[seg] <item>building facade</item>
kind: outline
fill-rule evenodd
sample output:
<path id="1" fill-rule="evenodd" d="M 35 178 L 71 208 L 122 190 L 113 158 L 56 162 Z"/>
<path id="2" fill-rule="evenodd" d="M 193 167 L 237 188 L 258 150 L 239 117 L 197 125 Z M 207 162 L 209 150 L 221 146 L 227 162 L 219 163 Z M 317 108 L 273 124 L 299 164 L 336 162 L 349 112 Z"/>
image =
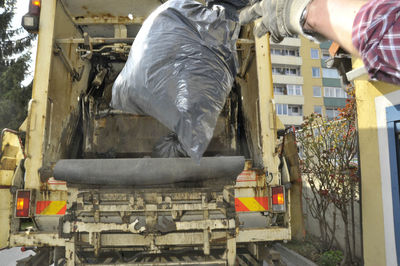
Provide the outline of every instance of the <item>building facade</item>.
<path id="1" fill-rule="evenodd" d="M 271 43 L 271 57 L 274 91 L 274 96 L 276 112 L 281 121 L 286 127 L 291 126 L 300 126 L 303 121 L 303 117 L 309 115 L 314 112 L 332 118 L 338 115 L 338 108 L 344 108 L 347 96 L 339 75 L 336 69 L 328 69 L 324 61 L 329 58 L 329 52 L 330 42 L 319 44 L 312 42 L 307 39 L 301 37 L 299 38 L 285 38 L 280 44 Z"/>

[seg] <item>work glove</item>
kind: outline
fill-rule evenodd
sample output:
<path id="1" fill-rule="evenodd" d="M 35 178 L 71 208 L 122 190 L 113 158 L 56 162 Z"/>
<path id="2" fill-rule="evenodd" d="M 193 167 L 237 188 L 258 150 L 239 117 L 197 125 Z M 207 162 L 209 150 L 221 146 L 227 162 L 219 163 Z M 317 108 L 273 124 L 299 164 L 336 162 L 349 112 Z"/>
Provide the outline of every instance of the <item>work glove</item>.
<path id="1" fill-rule="evenodd" d="M 255 36 L 260 37 L 269 32 L 272 40 L 277 43 L 282 41 L 284 37 L 291 37 L 298 34 L 301 34 L 310 39 L 316 41 L 320 41 L 324 40 L 323 37 L 316 33 L 312 32 L 304 32 L 303 27 L 306 16 L 306 6 L 313 0 L 263 0 L 241 10 L 239 16 L 239 22 L 243 25 L 262 17 L 256 24 L 253 31 Z"/>

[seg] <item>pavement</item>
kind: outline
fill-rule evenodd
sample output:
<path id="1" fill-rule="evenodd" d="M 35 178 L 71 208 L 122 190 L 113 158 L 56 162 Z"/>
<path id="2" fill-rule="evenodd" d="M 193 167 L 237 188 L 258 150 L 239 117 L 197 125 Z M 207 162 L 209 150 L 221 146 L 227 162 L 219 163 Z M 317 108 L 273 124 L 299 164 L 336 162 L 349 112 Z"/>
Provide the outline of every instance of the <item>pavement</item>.
<path id="1" fill-rule="evenodd" d="M 297 253 L 285 247 L 278 243 L 274 244 L 273 249 L 279 252 L 281 259 L 281 261 L 287 265 L 288 266 L 317 266 L 317 264 Z"/>
<path id="2" fill-rule="evenodd" d="M 286 248 L 279 244 L 275 244 L 273 248 L 280 253 L 280 257 L 282 265 L 291 266 L 316 266 L 316 264 L 312 262 L 298 254 Z M 36 254 L 30 250 L 24 252 L 23 253 L 19 247 L 14 247 L 16 248 L 7 249 L 0 251 L 0 266 L 15 266 L 17 260 Z M 270 266 L 265 260 L 262 266 Z"/>
<path id="3" fill-rule="evenodd" d="M 16 261 L 29 256 L 35 254 L 34 252 L 30 250 L 23 252 L 22 252 L 20 247 L 15 247 L 13 248 L 7 249 L 0 251 L 0 265 L 3 266 L 14 266 L 16 265 Z"/>

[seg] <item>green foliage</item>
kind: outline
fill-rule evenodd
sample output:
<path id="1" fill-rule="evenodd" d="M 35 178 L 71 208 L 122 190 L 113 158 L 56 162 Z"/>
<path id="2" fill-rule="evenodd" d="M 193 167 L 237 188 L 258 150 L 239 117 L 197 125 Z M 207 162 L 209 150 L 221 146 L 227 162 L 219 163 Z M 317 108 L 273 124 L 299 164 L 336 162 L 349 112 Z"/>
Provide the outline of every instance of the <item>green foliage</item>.
<path id="1" fill-rule="evenodd" d="M 339 250 L 329 250 L 331 251 L 327 251 L 322 254 L 319 259 L 318 264 L 322 266 L 335 266 L 340 265 L 340 264 L 343 259 L 343 253 Z"/>
<path id="2" fill-rule="evenodd" d="M 32 84 L 23 87 L 22 82 L 25 78 L 28 71 L 28 66 L 30 59 L 30 53 L 26 50 L 29 48 L 34 37 L 33 35 L 28 35 L 22 36 L 24 30 L 20 28 L 16 29 L 11 28 L 11 23 L 14 16 L 16 1 L 12 0 L 0 0 L 0 130 L 4 128 L 18 129 L 18 128 L 25 118 L 26 114 L 27 104 L 30 99 Z"/>

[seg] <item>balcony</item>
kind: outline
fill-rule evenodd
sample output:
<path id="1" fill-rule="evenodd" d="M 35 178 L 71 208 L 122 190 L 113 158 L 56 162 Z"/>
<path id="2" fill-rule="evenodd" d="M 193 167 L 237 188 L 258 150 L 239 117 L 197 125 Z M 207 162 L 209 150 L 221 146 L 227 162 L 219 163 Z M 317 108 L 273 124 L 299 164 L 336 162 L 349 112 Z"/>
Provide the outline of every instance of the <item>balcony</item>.
<path id="1" fill-rule="evenodd" d="M 328 50 L 330 47 L 332 43 L 332 41 L 324 41 L 326 42 L 322 42 L 320 45 L 320 49 L 323 49 Z"/>
<path id="2" fill-rule="evenodd" d="M 302 59 L 301 57 L 293 56 L 272 55 L 271 55 L 271 60 L 272 64 L 290 65 L 296 65 L 301 66 L 302 64 Z"/>
<path id="3" fill-rule="evenodd" d="M 284 38 L 282 42 L 278 44 L 284 46 L 300 47 L 301 45 L 301 39 L 299 38 L 293 38 L 288 37 Z M 270 41 L 271 44 L 275 44 L 274 42 Z"/>
<path id="4" fill-rule="evenodd" d="M 279 118 L 281 122 L 285 125 L 295 125 L 297 126 L 302 124 L 303 120 L 303 116 L 296 116 L 282 115 L 278 115 Z"/>
<path id="5" fill-rule="evenodd" d="M 345 107 L 346 103 L 346 98 L 340 98 L 328 97 L 324 97 L 324 105 L 327 107 L 338 107 L 342 108 Z"/>
<path id="6" fill-rule="evenodd" d="M 340 78 L 324 78 L 323 76 L 322 80 L 323 86 L 332 87 L 342 87 L 342 83 Z"/>
<path id="7" fill-rule="evenodd" d="M 304 80 L 302 76 L 288 75 L 276 75 L 274 74 L 272 75 L 273 79 L 273 83 L 284 84 L 300 84 L 300 85 L 304 84 Z"/>
<path id="8" fill-rule="evenodd" d="M 284 95 L 275 95 L 274 98 L 275 103 L 287 104 L 304 105 L 304 96 L 285 95 Z"/>

